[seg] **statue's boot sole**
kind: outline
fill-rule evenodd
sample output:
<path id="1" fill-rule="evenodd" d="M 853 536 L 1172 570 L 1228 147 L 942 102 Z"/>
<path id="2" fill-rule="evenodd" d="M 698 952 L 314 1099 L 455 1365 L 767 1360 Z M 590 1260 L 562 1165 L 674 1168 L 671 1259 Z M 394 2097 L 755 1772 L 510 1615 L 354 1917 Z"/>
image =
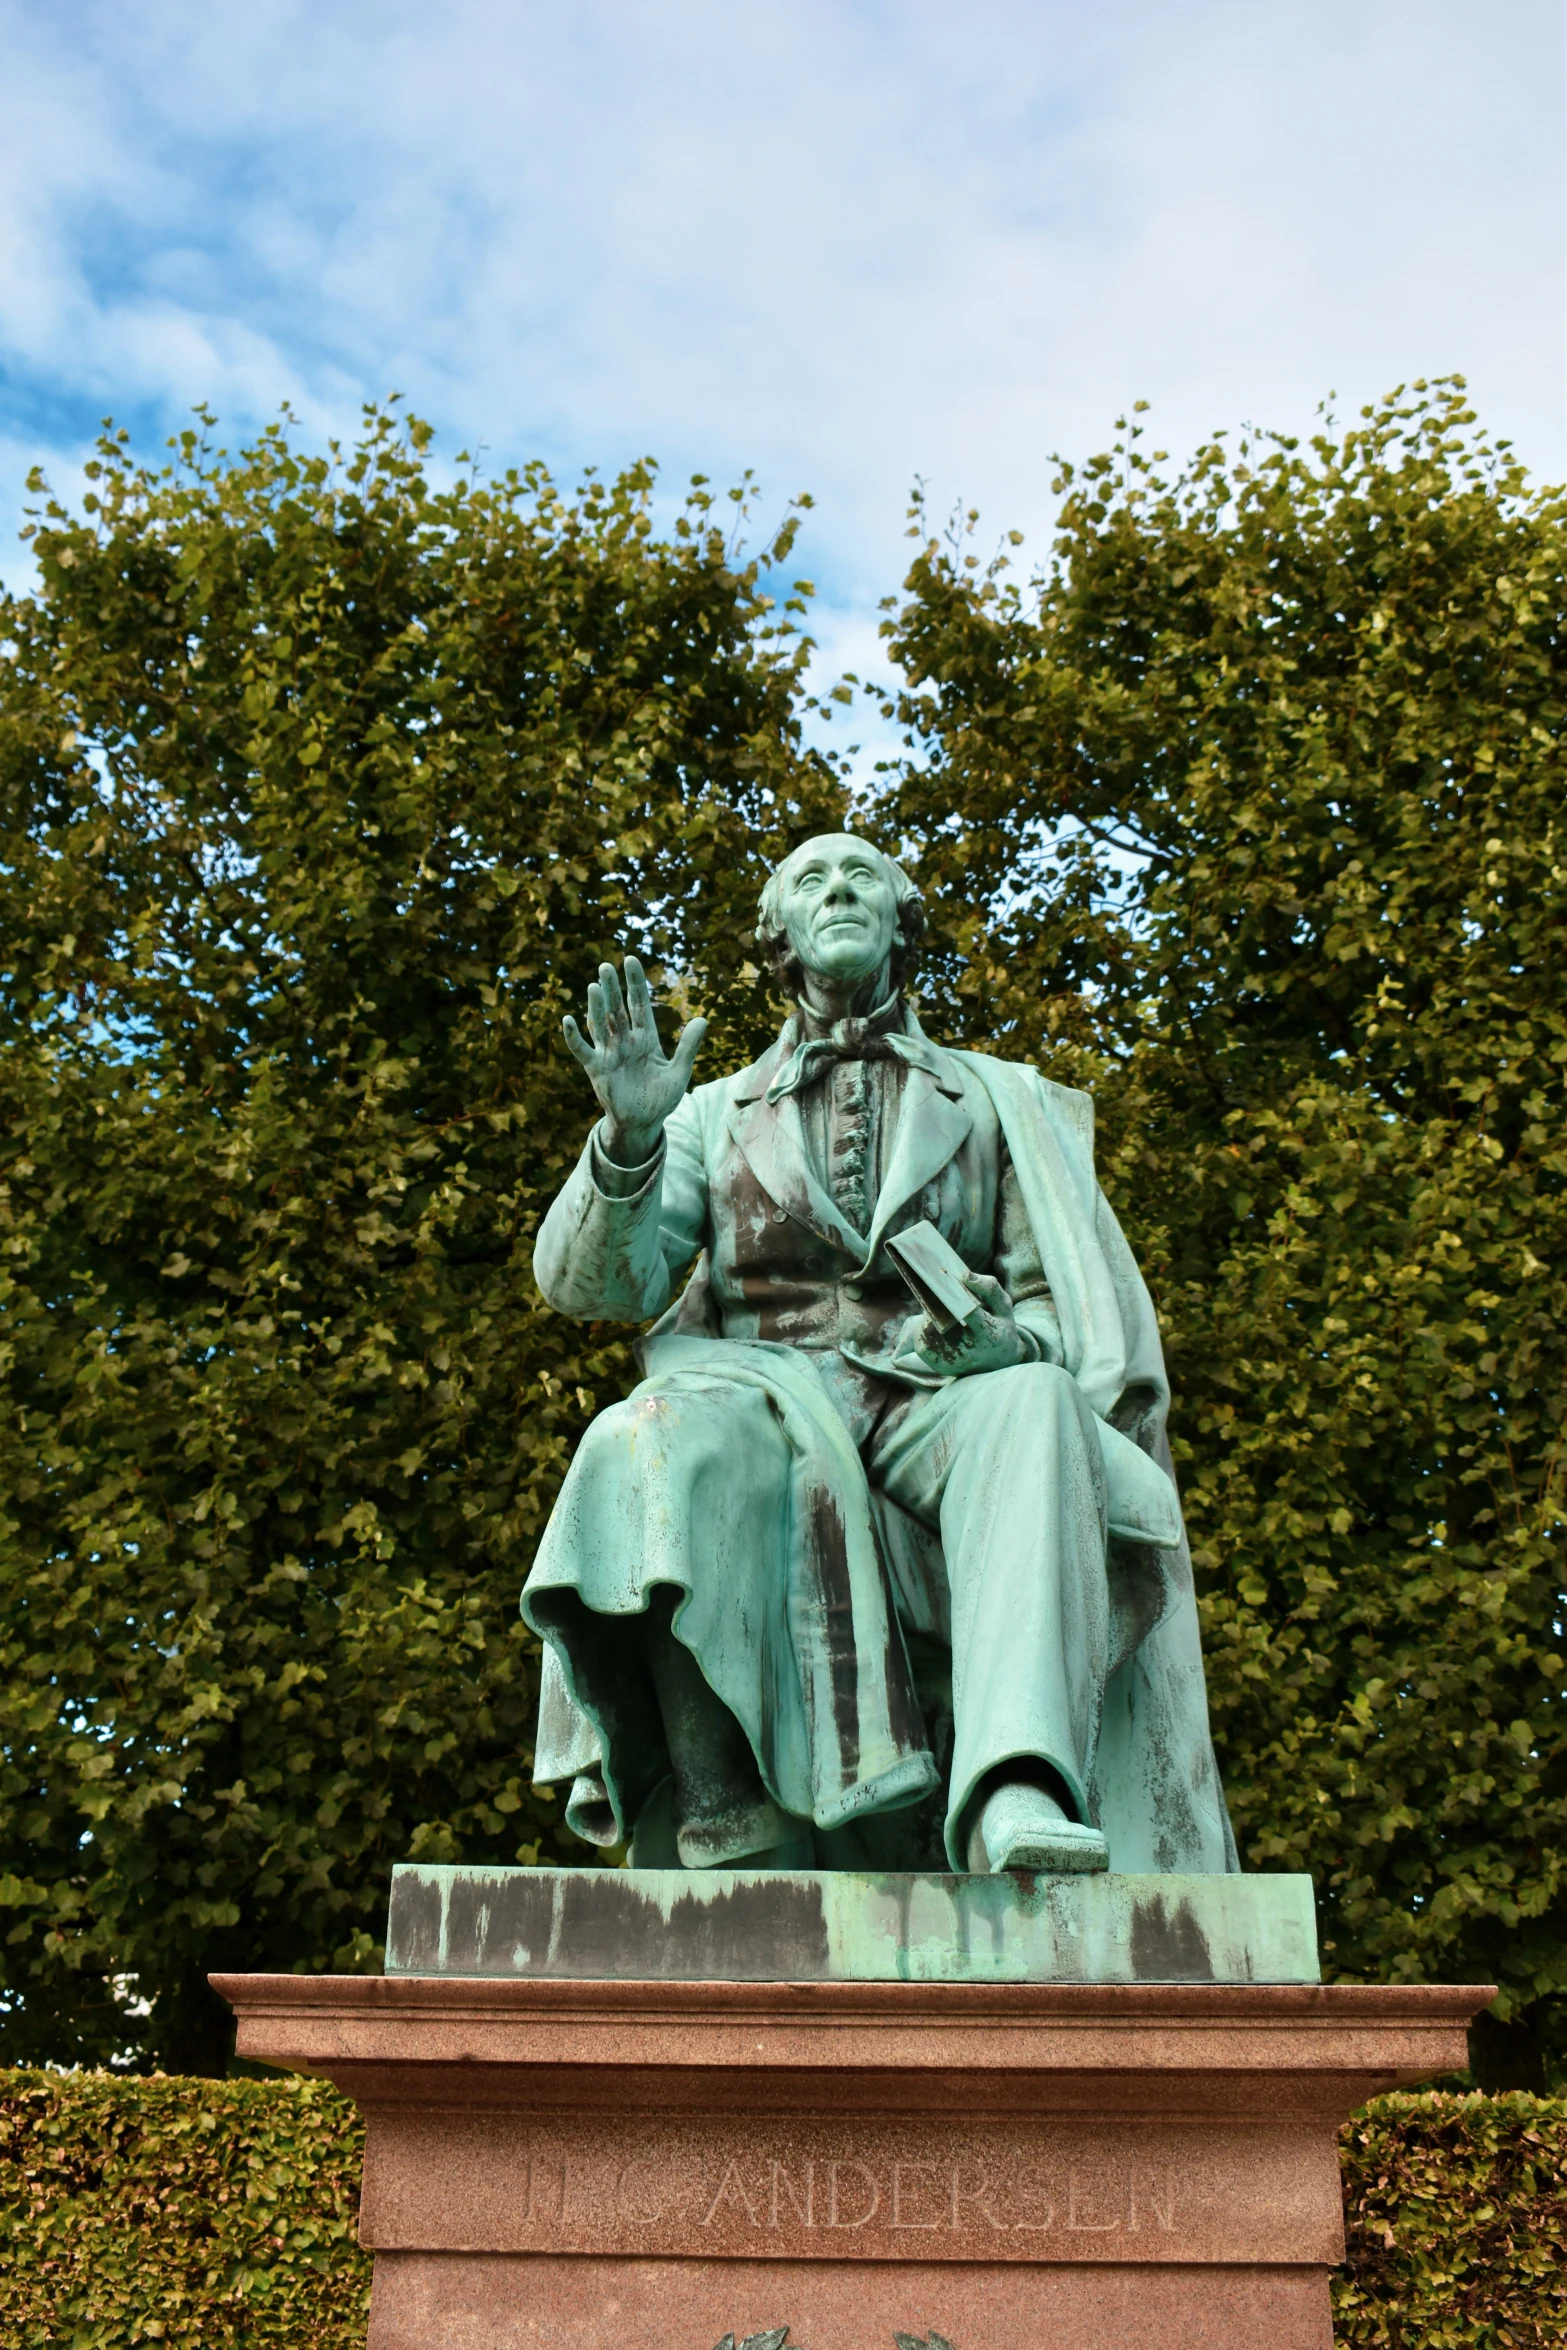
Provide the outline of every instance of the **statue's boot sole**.
<path id="1" fill-rule="evenodd" d="M 969 1836 L 969 1869 L 981 1873 L 1024 1872 L 1054 1874 L 1096 1873 L 1108 1868 L 1108 1850 L 1105 1836 L 1089 1825 L 1072 1818 L 1057 1798 L 1024 1779 L 992 1789 Z"/>
<path id="2" fill-rule="evenodd" d="M 1024 1872 L 1041 1873 L 1096 1873 L 1108 1869 L 1108 1850 L 1105 1838 L 1095 1830 L 1077 1823 L 1063 1822 L 1044 1831 L 1032 1830 L 1008 1840 L 992 1862 L 992 1873 Z"/>

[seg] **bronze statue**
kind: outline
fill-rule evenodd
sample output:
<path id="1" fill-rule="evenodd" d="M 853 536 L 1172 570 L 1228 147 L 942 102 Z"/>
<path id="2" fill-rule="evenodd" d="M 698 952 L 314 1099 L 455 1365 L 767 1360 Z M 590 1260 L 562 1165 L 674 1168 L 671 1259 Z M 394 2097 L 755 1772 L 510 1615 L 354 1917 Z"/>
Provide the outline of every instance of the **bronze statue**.
<path id="1" fill-rule="evenodd" d="M 630 1836 L 638 1864 L 1225 1872 L 1237 1866 L 1209 1736 L 1191 1571 L 1164 1431 L 1168 1394 L 1152 1303 L 1093 1171 L 1091 1100 L 1024 1065 L 931 1043 L 903 992 L 924 926 L 917 890 L 893 861 L 853 834 L 808 840 L 767 881 L 758 932 L 794 1008 L 771 1050 L 739 1075 L 689 1089 L 704 1024 L 693 1020 L 666 1059 L 640 964 L 603 965 L 587 1005 L 591 1042 L 565 1024 L 604 1113 L 537 1237 L 535 1275 L 548 1302 L 575 1317 L 656 1322 L 642 1345 L 644 1382 L 590 1426 L 564 1485 L 522 1597 L 546 1650 L 536 1777 L 571 1784 L 568 1823 L 602 1845 Z"/>

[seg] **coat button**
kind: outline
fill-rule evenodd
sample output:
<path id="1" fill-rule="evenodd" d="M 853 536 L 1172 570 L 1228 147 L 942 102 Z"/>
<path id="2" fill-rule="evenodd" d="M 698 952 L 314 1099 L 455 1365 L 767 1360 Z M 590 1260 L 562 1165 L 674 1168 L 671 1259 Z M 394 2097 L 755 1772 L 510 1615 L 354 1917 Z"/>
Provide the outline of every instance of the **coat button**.
<path id="1" fill-rule="evenodd" d="M 781 1207 L 775 1207 L 773 1214 L 773 1222 L 780 1224 L 787 1222 L 787 1211 Z"/>

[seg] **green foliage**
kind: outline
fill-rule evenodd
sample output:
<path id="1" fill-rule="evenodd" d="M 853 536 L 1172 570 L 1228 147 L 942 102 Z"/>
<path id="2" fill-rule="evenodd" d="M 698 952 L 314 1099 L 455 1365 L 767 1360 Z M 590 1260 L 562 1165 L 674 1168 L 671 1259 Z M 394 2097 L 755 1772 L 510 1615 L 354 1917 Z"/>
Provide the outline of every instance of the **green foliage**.
<path id="1" fill-rule="evenodd" d="M 1530 490 L 1448 384 L 1393 398 L 1340 439 L 1213 444 L 1170 481 L 1131 430 L 1112 454 L 1067 474 L 1054 565 L 1026 591 L 967 551 L 972 522 L 923 544 L 887 634 L 911 681 L 901 707 L 919 753 L 896 783 L 893 809 L 937 912 L 937 988 L 953 1026 L 1026 1055 L 1098 1093 L 1105 1179 L 1156 1290 L 1177 1402 L 1172 1421 L 1198 1570 L 1216 1737 L 1246 1865 L 1315 1873 L 1328 1963 L 1341 1976 L 1499 1980 L 1515 2039 L 1558 2045 L 1567 1966 L 1567 1761 L 1562 1738 L 1562 1455 L 1567 1274 L 1563 1075 L 1567 1054 L 1562 740 L 1567 503 Z"/>
<path id="2" fill-rule="evenodd" d="M 759 873 L 795 837 L 842 817 L 840 779 L 799 747 L 801 646 L 699 486 L 667 534 L 653 528 L 648 468 L 564 499 L 543 472 L 433 486 L 419 428 L 373 415 L 357 450 L 303 458 L 278 430 L 232 461 L 191 437 L 163 474 L 103 443 L 81 518 L 49 505 L 35 537 L 41 588 L 0 615 L 0 2050 L 220 2069 L 228 2024 L 202 1986 L 207 1968 L 373 1966 L 393 1859 L 564 1857 L 555 1808 L 528 1785 L 536 1670 L 515 1597 L 575 1437 L 631 1374 L 623 1333 L 570 1326 L 539 1308 L 527 1271 L 533 1230 L 586 1130 L 590 1104 L 556 1029 L 602 955 L 648 941 L 666 993 L 714 1016 L 703 1075 L 754 1052 L 772 1021 L 745 954 Z M 1500 1980 L 1488 2078 L 1533 2079 L 1560 2047 L 1567 1966 L 1560 1494 L 1564 1393 L 1563 499 L 1534 492 L 1447 385 L 1391 400 L 1337 440 L 1215 444 L 1167 480 L 1137 432 L 1063 483 L 1056 562 L 1031 588 L 926 531 L 889 634 L 915 750 L 866 814 L 914 853 L 931 908 L 936 1019 L 1097 1091 L 1103 1166 L 1165 1320 L 1221 1758 L 1247 1863 L 1312 1871 L 1336 1974 Z"/>
<path id="3" fill-rule="evenodd" d="M 362 2350 L 371 2264 L 355 2237 L 362 2135 L 353 2106 L 322 2083 L 293 2080 L 213 2082 L 13 2073 L 0 2080 L 0 2337 L 50 2350 L 123 2350 L 148 2341 L 188 2350 L 220 2344 Z M 1561 2248 L 1567 2224 L 1567 2104 L 1518 2095 L 1496 2098 L 1396 2095 L 1374 2102 L 1341 2135 L 1349 2259 L 1334 2284 L 1336 2340 L 1346 2350 L 1545 2350 L 1567 2327 Z"/>
<path id="4" fill-rule="evenodd" d="M 557 1814 L 528 1784 L 537 1680 L 516 1597 L 573 1441 L 631 1374 L 623 1333 L 572 1326 L 541 1308 L 528 1271 L 534 1227 L 583 1141 L 593 1107 L 558 1030 L 601 958 L 651 934 L 673 995 L 693 994 L 716 1021 L 704 1071 L 752 1054 L 771 1019 L 743 951 L 765 862 L 840 807 L 832 772 L 797 749 L 799 639 L 776 615 L 700 484 L 667 535 L 653 529 L 647 467 L 563 499 L 543 471 L 431 486 L 423 430 L 373 413 L 357 450 L 301 458 L 278 427 L 234 460 L 188 436 L 169 470 L 140 470 L 112 435 L 100 445 L 81 519 L 49 503 L 33 538 L 41 585 L 0 617 L 0 1341 L 0 1895 L 7 2055 L 100 2061 L 128 2047 L 182 2071 L 222 2071 L 230 2027 L 203 1982 L 209 1968 L 375 1967 L 391 1862 L 409 1855 L 512 1863 L 556 1852 Z"/>
<path id="5" fill-rule="evenodd" d="M 0 2339 L 45 2350 L 123 2350 L 156 2342 L 177 2350 L 265 2344 L 267 2350 L 363 2350 L 368 2307 L 371 2258 L 359 2250 L 356 2231 L 363 2132 L 354 2107 L 322 2083 L 303 2080 L 209 2082 L 21 2073 L 0 2076 Z"/>
<path id="6" fill-rule="evenodd" d="M 1430 2094 L 1389 2096 L 1372 2104 L 1342 2135 L 1348 2259 L 1334 2286 L 1336 2340 L 1344 2350 L 1546 2350 L 1567 2336 L 1567 2276 L 1561 2260 L 1567 2225 L 1567 2104 L 1518 2094 L 1492 2098 Z"/>

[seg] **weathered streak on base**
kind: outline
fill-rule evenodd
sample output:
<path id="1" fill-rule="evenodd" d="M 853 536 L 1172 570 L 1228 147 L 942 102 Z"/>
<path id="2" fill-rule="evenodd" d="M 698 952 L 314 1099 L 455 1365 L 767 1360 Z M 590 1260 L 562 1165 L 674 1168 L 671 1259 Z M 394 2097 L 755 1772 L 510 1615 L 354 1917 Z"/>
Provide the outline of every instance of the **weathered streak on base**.
<path id="1" fill-rule="evenodd" d="M 386 1961 L 388 1974 L 577 1979 L 772 1981 L 1307 1983 L 1319 1980 L 1312 1884 L 1304 1874 L 1003 1876 L 826 1872 L 486 1868 L 405 1864 L 394 1869 Z"/>
<path id="2" fill-rule="evenodd" d="M 377 2254 L 369 2350 L 705 2350 L 723 2335 L 788 2324 L 805 2350 L 891 2350 L 892 2333 L 940 2333 L 968 2350 L 1330 2350 L 1328 2272 L 1343 2250 L 1335 2129 L 1368 2096 L 1463 2064 L 1466 2024 L 1490 1993 L 1454 1987 L 841 1983 L 784 1984 L 228 1976 L 213 1981 L 238 2012 L 241 2056 L 325 2074 L 358 2099 L 368 2123 L 361 2235 Z"/>

